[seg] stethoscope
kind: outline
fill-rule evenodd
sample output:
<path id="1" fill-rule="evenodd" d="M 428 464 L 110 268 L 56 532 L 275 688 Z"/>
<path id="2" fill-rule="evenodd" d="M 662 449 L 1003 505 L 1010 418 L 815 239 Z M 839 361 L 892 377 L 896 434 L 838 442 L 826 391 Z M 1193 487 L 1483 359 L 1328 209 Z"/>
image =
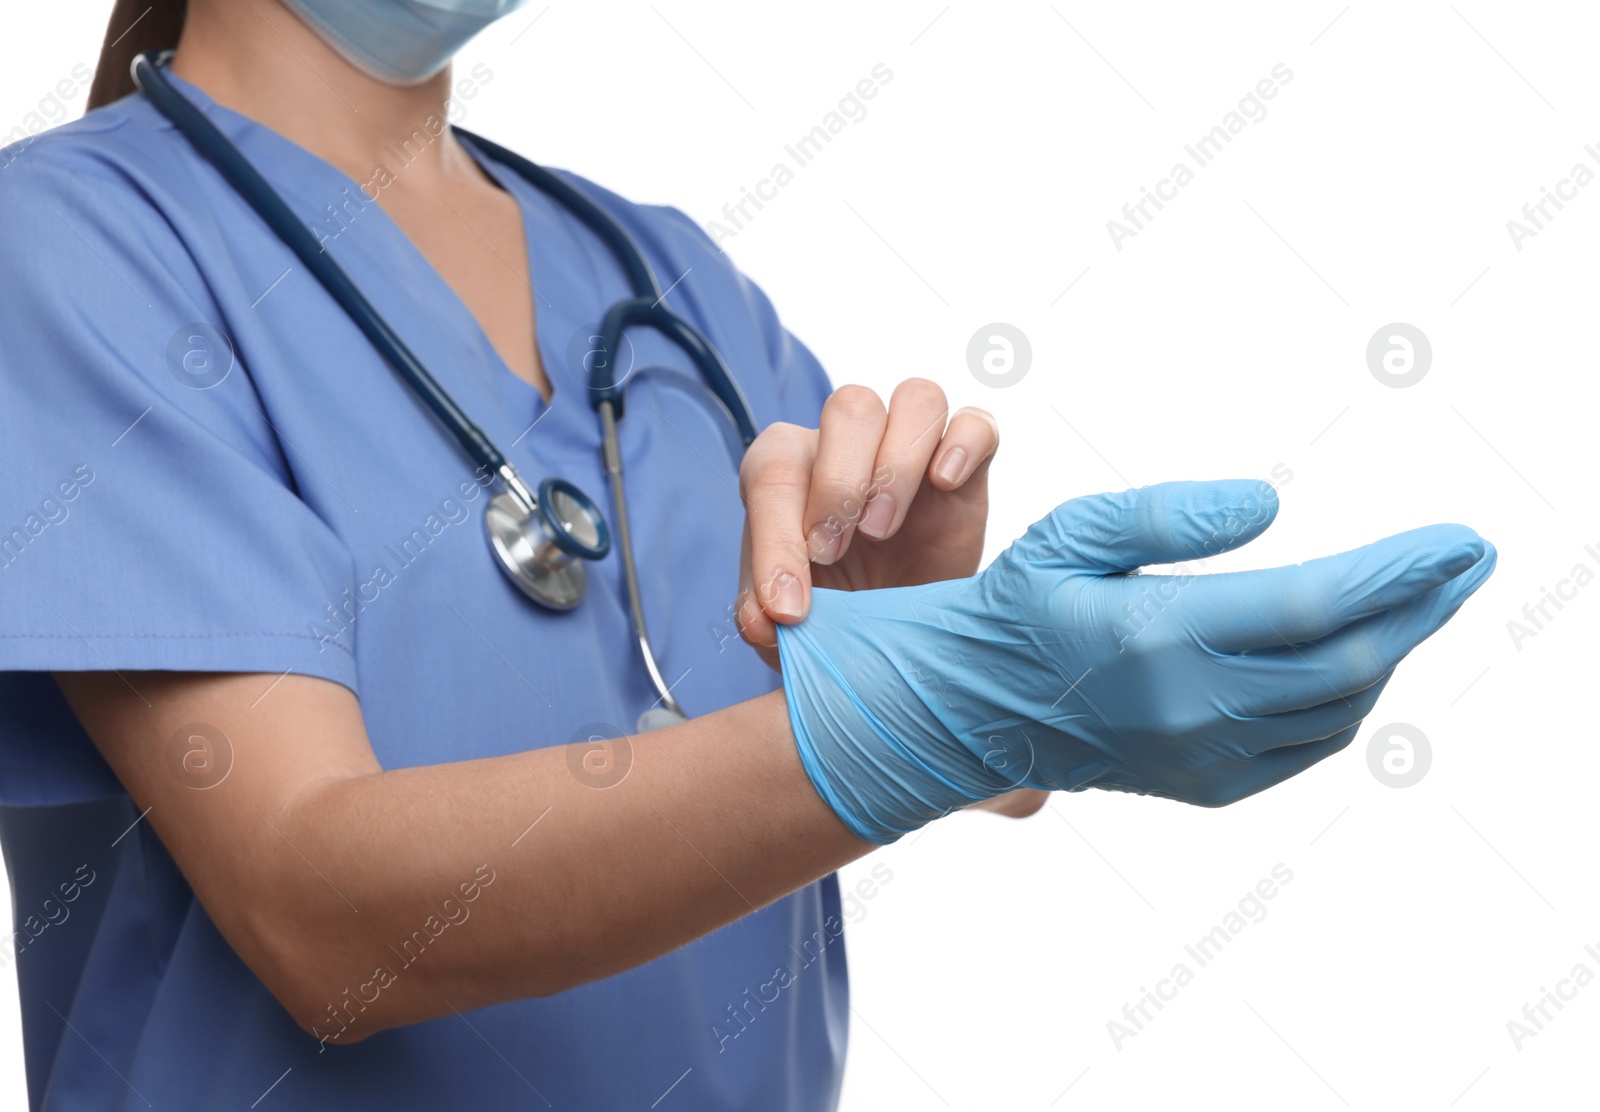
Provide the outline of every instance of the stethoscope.
<path id="1" fill-rule="evenodd" d="M 161 68 L 172 51 L 150 51 L 135 57 L 131 67 L 134 83 L 152 103 L 220 173 L 315 276 L 401 378 L 435 414 L 477 466 L 499 478 L 503 488 L 491 498 L 484 512 L 488 539 L 502 569 L 524 595 L 548 609 L 569 610 L 587 593 L 584 561 L 599 560 L 610 552 L 612 536 L 599 507 L 573 483 L 551 477 L 532 490 L 493 441 L 469 418 L 258 171 L 212 122 L 169 82 Z M 662 291 L 645 257 L 624 228 L 586 196 L 551 172 L 498 145 L 458 128 L 457 132 L 565 208 L 600 238 L 626 273 L 633 296 L 612 305 L 602 319 L 589 384 L 591 402 L 601 418 L 603 466 L 610 481 L 616 512 L 616 532 L 637 646 L 661 705 L 640 716 L 641 731 L 688 720 L 659 668 L 646 625 L 632 543 L 617 428 L 623 412 L 624 386 L 615 379 L 610 354 L 618 352 L 625 329 L 648 325 L 671 340 L 690 358 L 748 447 L 758 434 L 750 406 L 715 348 L 696 328 L 664 306 Z"/>

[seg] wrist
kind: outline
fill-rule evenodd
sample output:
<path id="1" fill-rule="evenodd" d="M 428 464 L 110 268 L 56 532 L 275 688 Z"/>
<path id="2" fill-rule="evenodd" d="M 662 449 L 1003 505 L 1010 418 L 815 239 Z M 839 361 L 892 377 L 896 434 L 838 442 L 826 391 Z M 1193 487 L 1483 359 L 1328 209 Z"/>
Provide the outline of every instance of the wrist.
<path id="1" fill-rule="evenodd" d="M 778 645 L 790 726 L 803 768 L 821 798 L 857 838 L 873 844 L 886 845 L 933 820 L 1014 787 L 997 776 L 945 730 L 922 692 L 913 689 L 891 662 L 877 655 L 876 642 L 860 635 L 874 620 L 862 610 L 872 592 L 845 593 L 817 590 L 808 620 L 796 626 L 779 626 Z M 830 637 L 845 629 L 855 630 L 848 677 L 814 641 L 818 630 Z M 892 728 L 885 719 L 891 714 L 900 727 Z"/>

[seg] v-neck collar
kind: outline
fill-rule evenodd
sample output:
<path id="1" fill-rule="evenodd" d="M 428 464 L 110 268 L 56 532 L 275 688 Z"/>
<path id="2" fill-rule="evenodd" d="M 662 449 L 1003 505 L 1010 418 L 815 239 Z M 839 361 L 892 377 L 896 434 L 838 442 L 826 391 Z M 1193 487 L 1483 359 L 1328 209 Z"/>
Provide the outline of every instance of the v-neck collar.
<path id="1" fill-rule="evenodd" d="M 318 198 L 336 198 L 342 191 L 351 191 L 378 211 L 378 217 L 402 252 L 410 256 L 412 267 L 424 275 L 447 310 L 451 324 L 492 369 L 493 384 L 504 399 L 526 414 L 527 422 L 542 423 L 548 411 L 555 408 L 558 395 L 571 391 L 558 383 L 556 361 L 565 354 L 555 346 L 550 329 L 541 325 L 551 324 L 554 306 L 538 287 L 538 277 L 552 261 L 539 250 L 534 231 L 537 222 L 528 200 L 537 190 L 515 188 L 513 182 L 526 185 L 519 175 L 488 157 L 465 136 L 456 135 L 463 148 L 487 176 L 509 194 L 519 209 L 534 309 L 535 339 L 551 390 L 550 402 L 546 402 L 538 389 L 510 369 L 470 307 L 392 217 L 355 179 L 327 160 L 257 120 L 221 104 L 200 87 L 171 72 L 170 65 L 163 62 L 163 73 L 201 112 L 218 118 L 238 146 L 242 139 L 261 138 L 283 149 L 291 157 L 330 182 L 325 190 L 306 183 L 306 176 L 290 174 L 286 191 L 299 201 L 302 220 L 307 206 L 316 206 Z"/>

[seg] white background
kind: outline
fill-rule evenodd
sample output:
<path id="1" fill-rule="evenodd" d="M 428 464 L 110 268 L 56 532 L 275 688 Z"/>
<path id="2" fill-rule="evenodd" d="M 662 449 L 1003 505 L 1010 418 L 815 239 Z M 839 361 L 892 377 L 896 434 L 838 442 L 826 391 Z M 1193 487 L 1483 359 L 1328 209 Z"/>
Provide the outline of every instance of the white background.
<path id="1" fill-rule="evenodd" d="M 1100 792 L 1060 797 L 1024 824 L 981 815 L 948 820 L 846 871 L 847 886 L 880 861 L 893 872 L 849 930 L 854 1012 L 845 1109 L 1160 1109 L 1202 1100 L 1237 1108 L 1490 1108 L 1591 1105 L 1600 987 L 1588 986 L 1517 1050 L 1506 1023 L 1597 949 L 1594 650 L 1600 586 L 1588 586 L 1519 650 L 1506 625 L 1581 562 L 1600 572 L 1600 524 L 1593 513 L 1597 182 L 1517 250 L 1505 226 L 1599 143 L 1592 10 L 1560 5 L 1419 4 L 1093 5 L 1074 3 L 551 4 L 536 0 L 465 51 L 495 73 L 463 122 L 542 161 L 575 169 L 635 199 L 676 204 L 704 223 L 756 182 L 878 62 L 894 76 L 853 122 L 726 246 L 842 384 L 932 376 L 960 403 L 988 406 L 1003 426 L 988 555 L 1065 497 L 1165 479 L 1291 474 L 1271 533 L 1215 568 L 1289 563 L 1435 520 L 1469 523 L 1500 547 L 1499 571 L 1444 632 L 1406 662 L 1353 747 L 1279 789 L 1219 812 Z M 0 34 L 12 47 L 0 79 L 0 132 L 15 127 L 72 65 L 95 60 L 109 2 L 8 6 Z M 1253 122 L 1120 252 L 1105 225 L 1168 170 L 1279 62 L 1294 75 Z M 1365 363 L 1368 338 L 1392 321 L 1416 325 L 1432 340 L 1432 369 L 1406 390 L 1380 384 Z M 977 382 L 964 354 L 975 331 L 996 320 L 1022 328 L 1034 350 L 1027 377 L 1006 390 Z M 1413 788 L 1386 787 L 1367 767 L 1368 737 L 1388 722 L 1411 723 L 1430 739 L 1433 765 Z M 1280 862 L 1294 879 L 1205 969 L 1183 954 Z M 1106 1025 L 1182 959 L 1196 977 L 1119 1050 Z M 13 975 L 5 973 L 0 1004 L 0 1105 L 25 1108 Z"/>

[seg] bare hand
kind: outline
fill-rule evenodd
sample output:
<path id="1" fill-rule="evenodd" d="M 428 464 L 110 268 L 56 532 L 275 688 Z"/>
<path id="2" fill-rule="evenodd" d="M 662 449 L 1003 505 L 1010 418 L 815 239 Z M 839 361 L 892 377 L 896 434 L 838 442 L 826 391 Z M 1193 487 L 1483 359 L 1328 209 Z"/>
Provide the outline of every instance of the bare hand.
<path id="1" fill-rule="evenodd" d="M 981 557 L 987 513 L 987 472 L 999 440 L 997 421 L 986 411 L 969 407 L 950 414 L 943 390 L 930 380 L 910 378 L 896 387 L 887 410 L 875 391 L 859 386 L 840 387 L 824 404 L 819 430 L 779 423 L 764 430 L 747 452 L 741 470 L 741 492 L 746 508 L 738 615 L 742 636 L 776 669 L 777 625 L 801 621 L 809 609 L 811 587 L 856 590 L 920 584 L 975 574 Z"/>

